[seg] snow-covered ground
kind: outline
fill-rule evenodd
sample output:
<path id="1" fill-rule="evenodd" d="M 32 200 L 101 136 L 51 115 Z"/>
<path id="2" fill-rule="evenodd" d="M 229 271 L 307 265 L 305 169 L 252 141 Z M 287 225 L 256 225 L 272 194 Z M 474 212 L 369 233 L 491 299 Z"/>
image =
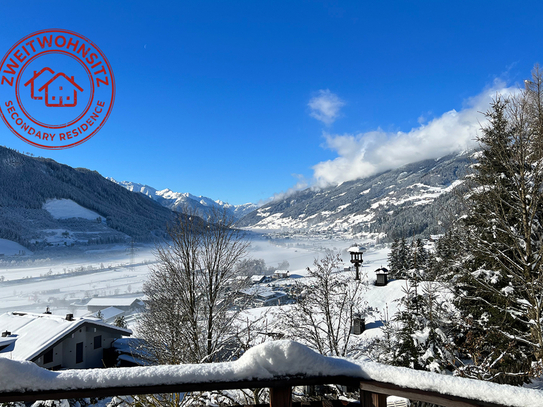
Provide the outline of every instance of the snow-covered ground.
<path id="1" fill-rule="evenodd" d="M 97 213 L 81 206 L 75 202 L 71 200 L 67 199 L 48 199 L 42 208 L 46 210 L 56 219 L 82 218 L 90 220 L 95 220 L 101 216 Z"/>
<path id="2" fill-rule="evenodd" d="M 43 312 L 48 305 L 52 312 L 60 314 L 72 313 L 76 316 L 82 316 L 87 312 L 86 307 L 77 305 L 78 300 L 86 297 L 141 296 L 143 284 L 147 279 L 150 264 L 154 262 L 153 245 L 141 245 L 136 248 L 133 260 L 135 265 L 131 266 L 131 256 L 129 247 L 121 245 L 102 246 L 90 246 L 76 258 L 48 258 L 28 256 L 0 256 L 0 312 L 15 311 Z M 253 238 L 251 242 L 248 257 L 265 260 L 267 266 L 275 267 L 287 260 L 292 274 L 305 277 L 307 267 L 312 265 L 315 258 L 322 258 L 328 250 L 336 251 L 345 250 L 353 242 L 347 241 L 334 241 L 306 240 L 299 242 L 292 239 L 280 240 Z M 367 255 L 369 266 L 382 262 L 386 257 L 387 249 L 379 251 L 370 251 Z M 0 248 L 11 248 L 10 255 L 18 254 L 23 247 L 14 242 L 1 239 Z M 83 215 L 83 213 L 72 210 L 71 214 Z M 349 261 L 346 252 L 345 260 Z M 58 199 L 55 205 L 60 205 Z"/>
<path id="3" fill-rule="evenodd" d="M 92 246 L 78 258 L 46 258 L 18 257 L 4 258 L 0 265 L 0 312 L 15 311 L 44 312 L 47 306 L 55 314 L 73 313 L 77 317 L 87 313 L 86 307 L 77 304 L 80 299 L 93 297 L 132 296 L 141 298 L 143 284 L 146 280 L 149 272 L 149 266 L 154 260 L 151 246 L 143 246 L 136 248 L 132 257 L 129 247 L 118 245 L 96 248 Z"/>
<path id="4" fill-rule="evenodd" d="M 33 253 L 23 246 L 15 242 L 8 240 L 0 238 L 0 256 L 2 257 L 6 256 L 21 255 L 30 255 Z"/>

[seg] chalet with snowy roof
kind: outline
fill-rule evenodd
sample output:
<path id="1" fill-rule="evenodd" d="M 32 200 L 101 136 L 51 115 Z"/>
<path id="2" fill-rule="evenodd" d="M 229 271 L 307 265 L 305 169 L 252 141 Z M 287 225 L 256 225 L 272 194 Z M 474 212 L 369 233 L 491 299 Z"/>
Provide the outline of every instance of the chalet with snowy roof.
<path id="1" fill-rule="evenodd" d="M 240 291 L 240 293 L 250 298 L 253 306 L 257 307 L 268 306 L 272 306 L 284 304 L 288 301 L 289 297 L 286 292 L 280 291 L 274 291 L 267 287 L 259 286 L 255 285 L 247 288 Z"/>
<path id="2" fill-rule="evenodd" d="M 96 318 L 73 318 L 72 314 L 68 314 L 64 317 L 48 313 L 40 314 L 21 312 L 10 312 L 0 315 L 0 330 L 6 334 L 5 339 L 10 335 L 17 335 L 13 349 L 9 352 L 0 353 L 0 357 L 6 357 L 16 360 L 24 360 L 31 361 L 42 367 L 53 370 L 64 369 L 83 369 L 104 367 L 104 351 L 112 347 L 113 341 L 124 336 L 128 336 L 133 333 L 129 330 L 109 325 Z"/>
<path id="3" fill-rule="evenodd" d="M 151 365 L 154 359 L 153 355 L 148 352 L 144 340 L 137 338 L 121 338 L 113 342 L 112 347 L 113 352 L 115 353 L 113 357 L 115 358 L 117 367 L 125 367 L 144 366 Z"/>
<path id="4" fill-rule="evenodd" d="M 290 272 L 287 270 L 276 270 L 274 273 L 273 277 L 274 279 L 278 279 L 289 278 L 290 276 Z"/>
<path id="5" fill-rule="evenodd" d="M 92 298 L 87 304 L 87 310 L 91 312 L 96 312 L 105 309 L 109 307 L 113 307 L 123 311 L 136 311 L 144 307 L 143 301 L 138 298 L 130 297 L 131 298 L 115 297 L 108 298 L 104 297 L 102 298 Z"/>

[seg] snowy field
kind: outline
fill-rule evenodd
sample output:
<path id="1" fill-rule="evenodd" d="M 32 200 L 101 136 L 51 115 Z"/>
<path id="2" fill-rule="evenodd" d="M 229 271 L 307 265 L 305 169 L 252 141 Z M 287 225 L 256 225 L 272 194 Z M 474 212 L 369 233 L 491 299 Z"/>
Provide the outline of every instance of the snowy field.
<path id="1" fill-rule="evenodd" d="M 28 255 L 33 254 L 23 246 L 15 242 L 8 240 L 0 238 L 0 257 L 17 255 L 24 253 Z"/>
<path id="2" fill-rule="evenodd" d="M 43 205 L 43 209 L 46 209 L 55 219 L 59 219 L 80 218 L 91 220 L 95 220 L 101 216 L 97 213 L 81 206 L 75 202 L 71 200 L 67 199 L 50 199 Z"/>
<path id="3" fill-rule="evenodd" d="M 26 256 L 7 257 L 26 249 L 16 243 L 0 239 L 0 247 L 9 254 L 0 257 L 0 313 L 10 311 L 44 312 L 47 306 L 55 314 L 73 313 L 77 317 L 87 313 L 86 307 L 80 301 L 90 297 L 120 297 L 141 298 L 143 285 L 154 261 L 154 245 L 138 245 L 132 255 L 129 247 L 120 245 L 102 246 L 89 246 L 76 257 L 54 257 L 48 258 L 33 256 L 28 251 Z M 324 257 L 327 251 L 342 252 L 346 265 L 350 265 L 346 249 L 354 242 L 312 239 L 297 241 L 292 239 L 278 240 L 252 237 L 248 257 L 258 259 L 264 259 L 267 267 L 277 267 L 280 262 L 288 261 L 291 274 L 301 277 L 305 276 L 307 267 L 312 266 L 314 259 Z M 388 249 L 370 250 L 364 257 L 365 261 L 363 269 L 372 270 L 386 264 Z M 55 205 L 70 205 L 55 200 Z"/>

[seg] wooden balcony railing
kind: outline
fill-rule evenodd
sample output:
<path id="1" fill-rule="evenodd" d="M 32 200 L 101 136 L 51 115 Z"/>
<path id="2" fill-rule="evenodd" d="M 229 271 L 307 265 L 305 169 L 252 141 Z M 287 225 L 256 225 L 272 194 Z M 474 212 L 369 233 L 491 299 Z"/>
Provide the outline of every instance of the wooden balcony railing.
<path id="1" fill-rule="evenodd" d="M 270 392 L 270 407 L 285 407 L 292 406 L 292 387 L 297 386 L 303 386 L 325 384 L 333 384 L 360 388 L 360 401 L 362 407 L 387 407 L 386 397 L 392 395 L 407 398 L 414 401 L 422 401 L 446 407 L 503 407 L 523 404 L 513 404 L 511 400 L 504 400 L 500 404 L 476 400 L 465 397 L 454 396 L 438 393 L 433 391 L 402 387 L 393 384 L 344 376 L 329 376 L 307 377 L 296 376 L 292 377 L 281 377 L 265 380 L 259 380 L 189 383 L 182 383 L 171 385 L 162 385 L 109 387 L 93 388 L 61 389 L 38 391 L 22 391 L 0 392 L 0 403 L 17 401 L 30 402 L 41 400 L 50 400 L 147 394 L 179 393 L 234 389 L 269 388 Z M 527 407 L 536 406 L 532 404 L 526 404 Z"/>
<path id="2" fill-rule="evenodd" d="M 543 407 L 543 391 L 489 383 L 382 365 L 371 362 L 354 362 L 343 359 L 329 358 L 317 354 L 302 345 L 289 341 L 276 341 L 248 351 L 238 362 L 203 365 L 156 366 L 144 367 L 80 370 L 52 372 L 42 369 L 31 363 L 0 359 L 0 403 L 17 401 L 28 402 L 48 400 L 150 394 L 200 392 L 216 390 L 270 388 L 270 407 L 292 407 L 292 387 L 299 386 L 334 384 L 360 389 L 360 404 L 364 407 L 386 407 L 388 395 L 397 396 L 447 407 Z"/>

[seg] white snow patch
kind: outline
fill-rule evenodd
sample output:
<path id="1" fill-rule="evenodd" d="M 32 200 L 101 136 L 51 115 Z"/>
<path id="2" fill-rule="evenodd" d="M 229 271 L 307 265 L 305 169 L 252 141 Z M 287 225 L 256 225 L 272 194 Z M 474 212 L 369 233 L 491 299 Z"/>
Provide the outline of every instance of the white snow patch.
<path id="1" fill-rule="evenodd" d="M 43 205 L 43 209 L 47 210 L 55 219 L 82 218 L 90 220 L 95 220 L 99 217 L 102 217 L 99 214 L 86 208 L 81 206 L 75 202 L 71 200 L 67 199 L 50 199 Z"/>
<path id="2" fill-rule="evenodd" d="M 23 253 L 29 255 L 34 254 L 26 248 L 18 243 L 5 239 L 0 239 L 0 255 L 10 256 Z"/>

